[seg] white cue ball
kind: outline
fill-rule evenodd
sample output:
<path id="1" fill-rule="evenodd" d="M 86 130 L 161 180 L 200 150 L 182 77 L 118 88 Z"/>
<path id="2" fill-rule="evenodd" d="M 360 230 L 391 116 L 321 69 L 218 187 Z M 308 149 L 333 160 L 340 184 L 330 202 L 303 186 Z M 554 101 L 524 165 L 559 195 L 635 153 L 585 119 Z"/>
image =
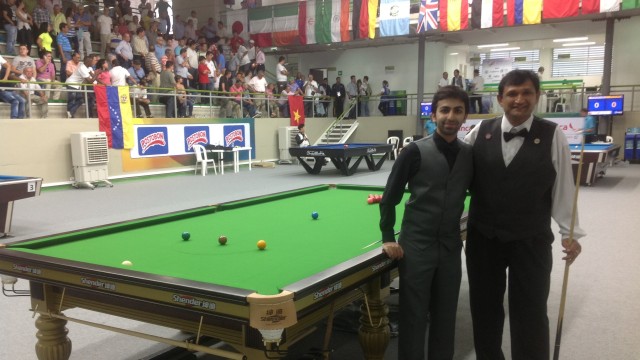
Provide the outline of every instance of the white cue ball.
<path id="1" fill-rule="evenodd" d="M 128 260 L 126 260 L 122 262 L 122 265 L 127 266 L 132 266 L 132 262 Z"/>

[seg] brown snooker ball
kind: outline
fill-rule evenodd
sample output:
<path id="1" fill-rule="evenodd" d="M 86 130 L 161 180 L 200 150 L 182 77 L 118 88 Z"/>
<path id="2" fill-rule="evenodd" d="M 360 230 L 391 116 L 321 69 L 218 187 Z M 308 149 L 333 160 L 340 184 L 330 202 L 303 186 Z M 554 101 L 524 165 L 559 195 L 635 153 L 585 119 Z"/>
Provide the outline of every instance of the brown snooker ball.
<path id="1" fill-rule="evenodd" d="M 227 241 L 228 240 L 226 236 L 222 235 L 218 238 L 218 240 L 221 246 L 222 245 L 226 245 Z"/>

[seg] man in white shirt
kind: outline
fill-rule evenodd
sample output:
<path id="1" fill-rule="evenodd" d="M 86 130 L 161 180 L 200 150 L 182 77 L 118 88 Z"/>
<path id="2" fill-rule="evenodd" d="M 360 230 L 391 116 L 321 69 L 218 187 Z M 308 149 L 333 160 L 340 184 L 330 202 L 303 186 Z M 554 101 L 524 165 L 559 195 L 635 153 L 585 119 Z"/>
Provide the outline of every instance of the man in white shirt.
<path id="1" fill-rule="evenodd" d="M 505 312 L 503 306 L 505 288 L 508 288 L 509 314 L 512 359 L 549 359 L 550 349 L 547 309 L 552 263 L 552 244 L 554 237 L 551 228 L 551 218 L 555 220 L 559 227 L 567 264 L 571 264 L 581 252 L 581 247 L 577 240 L 586 234 L 579 226 L 576 213 L 575 228 L 572 221 L 575 188 L 568 141 L 556 123 L 533 116 L 540 94 L 540 80 L 534 72 L 522 70 L 513 70 L 505 75 L 499 84 L 497 100 L 504 111 L 504 116 L 480 122 L 464 139 L 473 146 L 474 168 L 467 234 L 466 257 L 470 291 L 470 301 L 477 360 L 504 359 L 501 347 Z"/>
<path id="2" fill-rule="evenodd" d="M 255 97 L 254 102 L 260 112 L 264 111 L 265 107 L 265 93 L 268 83 L 264 75 L 264 71 L 259 71 L 256 76 L 253 77 L 248 83 L 250 91 L 253 95 Z"/>
<path id="3" fill-rule="evenodd" d="M 68 118 L 74 118 L 77 110 L 84 102 L 84 93 L 72 90 L 78 90 L 82 87 L 78 84 L 86 83 L 84 84 L 90 84 L 94 82 L 95 78 L 91 68 L 94 64 L 94 55 L 89 55 L 85 57 L 83 62 L 78 67 L 66 80 L 67 88 L 72 91 L 67 92 L 67 114 Z"/>
<path id="4" fill-rule="evenodd" d="M 31 100 L 31 104 L 38 105 L 41 113 L 41 118 L 47 118 L 48 112 L 48 99 L 45 93 L 41 88 L 40 85 L 35 83 L 37 80 L 34 75 L 34 67 L 25 67 L 19 78 L 22 82 L 18 84 L 18 87 L 25 90 L 18 93 L 26 100 Z M 31 111 L 30 113 L 31 106 L 27 105 L 26 108 L 26 114 L 27 118 L 31 118 Z"/>
<path id="5" fill-rule="evenodd" d="M 474 77 L 470 85 L 470 89 L 473 94 L 470 98 L 471 105 L 472 109 L 471 108 L 471 113 L 476 113 L 480 114 L 485 113 L 487 109 L 483 109 L 482 102 L 482 94 L 477 92 L 483 91 L 484 87 L 484 81 L 483 77 L 479 74 L 479 69 L 474 69 Z"/>
<path id="6" fill-rule="evenodd" d="M 304 101 L 305 116 L 310 117 L 314 117 L 313 110 L 313 102 L 316 92 L 318 92 L 318 83 L 314 79 L 313 74 L 308 74 L 308 80 L 304 83 L 303 87 L 305 96 Z"/>
<path id="7" fill-rule="evenodd" d="M 439 80 L 438 85 L 438 90 L 443 87 L 449 85 L 448 76 L 448 72 L 443 72 L 442 78 Z"/>
<path id="8" fill-rule="evenodd" d="M 100 40 L 100 53 L 102 57 L 107 55 L 108 44 L 109 46 L 111 38 L 111 33 L 113 21 L 109 15 L 109 9 L 105 6 L 103 13 L 98 17 L 97 21 L 99 26 Z"/>
<path id="9" fill-rule="evenodd" d="M 240 61 L 239 60 L 240 69 L 238 69 L 244 73 L 246 73 L 251 70 L 250 69 L 251 62 L 248 53 L 248 49 L 243 45 L 239 45 L 237 52 L 237 56 Z"/>
<path id="10" fill-rule="evenodd" d="M 122 66 L 120 64 L 116 58 L 112 63 L 113 67 L 109 71 L 112 86 L 125 86 L 129 85 L 126 80 L 130 80 L 133 84 L 137 84 L 137 81 L 133 78 L 128 70 Z"/>
<path id="11" fill-rule="evenodd" d="M 278 60 L 278 63 L 276 67 L 276 71 L 277 89 L 280 94 L 283 91 L 287 84 L 288 71 L 284 65 L 286 60 L 285 56 L 280 56 Z"/>

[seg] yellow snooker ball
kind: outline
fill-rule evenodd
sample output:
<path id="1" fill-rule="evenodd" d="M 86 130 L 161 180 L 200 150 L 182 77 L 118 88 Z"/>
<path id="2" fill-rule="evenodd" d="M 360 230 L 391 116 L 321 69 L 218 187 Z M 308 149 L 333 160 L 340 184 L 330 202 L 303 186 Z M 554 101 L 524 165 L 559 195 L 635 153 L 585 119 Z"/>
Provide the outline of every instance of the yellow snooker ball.
<path id="1" fill-rule="evenodd" d="M 122 265 L 127 266 L 132 266 L 132 262 L 128 260 L 126 260 L 122 262 Z"/>
<path id="2" fill-rule="evenodd" d="M 267 245 L 266 241 L 262 240 L 260 240 L 257 242 L 257 246 L 260 250 L 264 250 L 265 249 Z"/>

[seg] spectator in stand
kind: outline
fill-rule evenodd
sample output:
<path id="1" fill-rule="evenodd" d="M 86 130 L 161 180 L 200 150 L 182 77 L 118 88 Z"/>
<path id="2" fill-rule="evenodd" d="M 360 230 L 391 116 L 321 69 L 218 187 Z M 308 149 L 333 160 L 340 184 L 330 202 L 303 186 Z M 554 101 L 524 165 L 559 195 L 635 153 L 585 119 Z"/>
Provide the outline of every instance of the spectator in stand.
<path id="1" fill-rule="evenodd" d="M 197 32 L 199 28 L 198 27 L 199 24 L 197 16 L 197 12 L 194 10 L 192 10 L 189 17 L 187 17 L 187 23 L 190 19 L 192 22 L 193 26 L 196 30 Z"/>
<path id="2" fill-rule="evenodd" d="M 242 101 L 242 106 L 244 110 L 250 117 L 255 118 L 260 117 L 262 113 L 258 109 L 256 105 L 251 96 L 251 95 L 248 83 L 243 83 L 243 91 L 241 95 Z"/>
<path id="3" fill-rule="evenodd" d="M 280 114 L 284 117 L 288 117 L 290 116 L 288 103 L 288 97 L 296 94 L 291 90 L 291 85 L 287 84 L 280 94 L 280 98 L 278 101 L 278 105 L 280 110 Z"/>
<path id="4" fill-rule="evenodd" d="M 115 50 L 118 46 L 122 40 L 122 36 L 117 32 L 117 26 L 113 26 L 113 29 L 111 35 L 110 33 L 109 47 L 109 51 L 106 55 L 107 59 L 109 55 L 117 56 L 115 54 Z"/>
<path id="5" fill-rule="evenodd" d="M 225 57 L 223 53 L 219 48 L 219 46 L 214 45 L 210 48 L 213 54 L 213 58 L 216 64 L 216 68 L 222 73 L 226 68 L 226 61 Z"/>
<path id="6" fill-rule="evenodd" d="M 150 12 L 140 13 L 140 22 L 141 26 L 145 29 L 148 37 L 150 31 L 154 31 L 152 32 L 157 35 L 157 23 L 155 29 L 152 29 L 152 24 L 154 23 L 154 19 L 152 17 L 153 13 L 152 15 Z M 153 39 L 149 39 L 151 43 L 155 43 L 155 38 Z"/>
<path id="7" fill-rule="evenodd" d="M 2 14 L 2 20 L 6 34 L 6 53 L 10 55 L 16 55 L 15 46 L 17 36 L 17 19 L 15 9 L 14 11 L 15 0 L 6 0 L 6 3 L 1 4 L 0 7 Z"/>
<path id="8" fill-rule="evenodd" d="M 212 90 L 213 84 L 209 75 L 213 76 L 212 72 L 207 65 L 207 58 L 203 56 L 198 57 L 199 62 L 197 70 L 198 72 L 198 90 Z M 208 99 L 202 97 L 200 102 L 204 104 L 209 103 Z M 204 96 L 204 93 L 200 94 Z"/>
<path id="9" fill-rule="evenodd" d="M 48 99 L 46 94 L 36 82 L 37 80 L 34 76 L 34 69 L 31 67 L 25 67 L 19 78 L 22 82 L 18 84 L 18 87 L 26 90 L 19 91 L 19 95 L 23 97 L 26 102 L 30 100 L 32 105 L 36 105 L 40 108 L 41 118 L 47 118 L 48 112 Z M 26 105 L 26 114 L 27 118 L 31 118 L 30 105 Z"/>
<path id="10" fill-rule="evenodd" d="M 49 83 L 42 86 L 46 89 L 52 89 L 52 85 L 50 83 L 55 81 L 56 71 L 54 66 L 51 52 L 44 50 L 41 54 L 39 59 L 35 62 L 36 74 L 37 72 L 36 78 L 38 82 Z M 58 100 L 60 96 L 60 91 L 55 92 L 46 94 L 52 99 Z"/>
<path id="11" fill-rule="evenodd" d="M 42 23 L 40 27 L 40 33 L 36 39 L 38 50 L 38 56 L 41 57 L 43 52 L 47 51 L 51 53 L 53 49 L 52 50 L 53 39 L 50 34 L 51 30 L 51 23 Z"/>
<path id="12" fill-rule="evenodd" d="M 57 4 L 53 6 L 53 14 L 51 18 L 52 23 L 53 27 L 53 34 L 57 41 L 57 36 L 60 32 L 61 31 L 60 24 L 65 23 L 66 23 L 66 20 L 65 15 L 60 11 L 62 10 L 61 6 Z M 57 49 L 57 44 L 56 47 Z"/>
<path id="13" fill-rule="evenodd" d="M 305 116 L 310 117 L 314 117 L 314 113 L 313 109 L 314 105 L 314 97 L 318 89 L 318 84 L 314 79 L 312 74 L 308 74 L 308 79 L 303 85 L 304 92 L 305 96 L 305 100 L 304 105 Z"/>
<path id="14" fill-rule="evenodd" d="M 231 71 L 225 70 L 224 75 L 220 79 L 219 83 L 218 90 L 221 96 L 225 96 L 222 98 L 220 98 L 220 118 L 230 117 L 232 110 L 232 106 L 233 104 L 228 97 L 230 94 L 230 90 L 233 85 L 233 79 Z"/>
<path id="15" fill-rule="evenodd" d="M 114 86 L 125 86 L 129 85 L 129 82 L 133 84 L 137 84 L 137 82 L 131 75 L 127 69 L 123 67 L 117 59 L 112 60 L 112 67 L 110 71 L 109 71 L 111 79 L 111 84 Z"/>
<path id="16" fill-rule="evenodd" d="M 291 91 L 295 94 L 293 95 L 302 96 L 304 95 L 302 88 L 299 87 L 297 83 L 293 77 L 290 77 L 289 80 L 289 84 Z"/>
<path id="17" fill-rule="evenodd" d="M 109 64 L 107 60 L 105 59 L 101 59 L 97 62 L 96 66 L 96 70 L 95 72 L 96 76 L 96 80 L 99 85 L 103 85 L 107 86 L 111 85 L 111 79 L 109 71 Z"/>
<path id="18" fill-rule="evenodd" d="M 174 17 L 173 32 L 174 37 L 177 39 L 181 39 L 185 37 L 185 29 L 186 25 L 184 21 L 182 19 L 180 14 L 176 14 Z"/>
<path id="19" fill-rule="evenodd" d="M 139 27 L 136 31 L 136 35 L 132 37 L 131 44 L 133 55 L 133 60 L 138 60 L 142 66 L 144 63 L 144 59 L 146 55 L 149 50 L 149 45 L 147 41 L 147 37 L 145 36 L 145 32 L 143 28 Z"/>
<path id="20" fill-rule="evenodd" d="M 265 111 L 265 94 L 268 83 L 264 75 L 264 71 L 259 71 L 257 75 L 250 79 L 247 85 L 249 90 L 254 95 L 252 96 L 256 99 L 252 101 L 260 112 Z"/>
<path id="21" fill-rule="evenodd" d="M 93 53 L 91 38 L 90 27 L 92 26 L 92 22 L 90 12 L 86 11 L 85 6 L 78 6 L 78 12 L 75 19 L 76 24 L 78 27 L 77 38 L 78 36 L 78 49 L 81 55 L 88 55 Z"/>
<path id="22" fill-rule="evenodd" d="M 61 63 L 60 72 L 60 81 L 64 83 L 67 78 L 66 69 L 66 65 L 68 61 L 70 61 L 73 49 L 69 40 L 66 36 L 66 34 L 68 31 L 68 25 L 64 22 L 59 25 L 59 32 L 56 38 L 57 44 L 57 48 Z"/>
<path id="23" fill-rule="evenodd" d="M 33 11 L 33 32 L 34 30 L 33 37 L 36 38 L 41 34 L 42 24 L 47 24 L 47 25 L 51 23 L 51 14 L 45 5 L 45 0 L 38 0 L 36 6 Z M 45 25 L 45 29 L 47 28 Z"/>
<path id="24" fill-rule="evenodd" d="M 188 39 L 190 39 L 194 41 L 198 41 L 198 36 L 196 32 L 196 28 L 194 26 L 192 20 L 188 20 L 185 26 L 185 31 L 184 29 L 185 34 L 184 36 Z"/>
<path id="25" fill-rule="evenodd" d="M 18 56 L 15 56 L 12 62 L 12 71 L 16 79 L 23 74 L 23 70 L 28 67 L 33 69 L 35 66 L 35 62 L 33 58 L 29 54 L 29 48 L 24 44 L 20 44 L 18 50 Z"/>
<path id="26" fill-rule="evenodd" d="M 163 36 L 168 36 L 169 34 L 168 30 L 169 24 L 168 15 L 166 14 L 160 14 L 158 18 L 158 33 Z"/>
<path id="27" fill-rule="evenodd" d="M 208 90 L 212 91 L 218 87 L 216 83 L 218 81 L 219 75 L 217 78 L 216 74 L 218 73 L 215 63 L 213 60 L 214 56 L 214 52 L 207 52 L 205 58 L 205 64 L 208 70 L 208 79 L 209 83 L 204 90 Z M 213 95 L 210 92 L 208 95 L 209 96 Z M 209 100 L 204 102 L 209 103 Z"/>
<path id="28" fill-rule="evenodd" d="M 11 107 L 10 114 L 10 119 L 20 119 L 24 118 L 25 114 L 25 100 L 20 96 L 12 91 L 8 90 L 0 89 L 0 101 L 7 103 L 9 103 Z M 7 81 L 11 72 L 11 66 L 0 54 L 0 87 L 7 86 L 13 86 L 5 83 Z"/>
<path id="29" fill-rule="evenodd" d="M 17 21 L 17 39 L 18 43 L 27 45 L 30 50 L 33 43 L 33 31 L 32 29 L 34 24 L 32 18 L 30 14 L 26 12 L 25 8 L 25 4 L 23 0 L 18 0 L 16 4 L 16 12 L 15 10 Z"/>
<path id="30" fill-rule="evenodd" d="M 155 50 L 154 46 L 150 44 L 149 51 L 145 57 L 145 64 L 148 71 L 147 76 L 148 84 L 150 84 L 152 88 L 151 92 L 156 92 L 156 88 L 160 87 L 160 74 L 162 70 L 161 64 L 156 57 Z M 155 95 L 152 95 L 151 97 L 153 101 L 157 101 Z"/>
<path id="31" fill-rule="evenodd" d="M 190 82 L 193 78 L 189 71 L 190 67 L 189 66 L 189 62 L 187 58 L 187 49 L 183 48 L 180 52 L 180 56 L 176 56 L 175 74 L 183 78 L 183 85 L 188 87 Z"/>
<path id="32" fill-rule="evenodd" d="M 256 52 L 255 59 L 255 67 L 254 74 L 255 74 L 259 71 L 266 71 L 265 65 L 266 59 L 266 57 L 263 51 L 259 46 L 255 46 L 255 54 Z"/>
<path id="33" fill-rule="evenodd" d="M 175 76 L 176 86 L 177 101 L 178 111 L 178 118 L 188 118 L 193 117 L 193 102 L 190 96 L 188 96 L 184 85 L 183 84 L 183 78 L 177 75 Z"/>
<path id="34" fill-rule="evenodd" d="M 105 6 L 102 14 L 98 17 L 97 21 L 99 29 L 100 39 L 100 56 L 106 56 L 108 47 L 110 45 L 113 22 L 109 14 L 109 9 Z"/>
<path id="35" fill-rule="evenodd" d="M 240 60 L 239 64 L 240 66 L 239 71 L 245 74 L 249 73 L 251 70 L 251 61 L 249 55 L 249 49 L 248 49 L 243 45 L 239 45 L 237 55 Z M 251 43 L 254 40 L 250 40 L 250 45 Z"/>
<path id="36" fill-rule="evenodd" d="M 171 50 L 173 50 L 175 55 L 179 57 L 180 53 L 181 50 L 186 48 L 187 39 L 183 38 L 176 38 L 177 40 L 177 45 Z"/>
<path id="37" fill-rule="evenodd" d="M 207 23 L 203 25 L 201 29 L 200 30 L 201 34 L 206 38 L 207 42 L 211 43 L 215 43 L 218 39 L 217 32 L 217 27 L 212 17 L 209 17 Z"/>
<path id="38" fill-rule="evenodd" d="M 74 118 L 77 110 L 84 102 L 85 92 L 76 91 L 81 89 L 81 84 L 91 84 L 94 82 L 95 78 L 90 69 L 94 64 L 94 56 L 86 56 L 83 63 L 81 63 L 71 76 L 70 76 L 65 80 L 67 88 L 72 91 L 67 92 L 67 114 L 68 118 Z"/>
<path id="39" fill-rule="evenodd" d="M 161 37 L 163 37 L 158 35 L 158 24 L 157 20 L 153 19 L 149 24 L 146 28 L 143 22 L 143 28 L 145 28 L 145 32 L 149 44 L 157 44 L 157 39 Z"/>
<path id="40" fill-rule="evenodd" d="M 269 117 L 274 118 L 279 117 L 279 105 L 277 101 L 275 96 L 276 88 L 276 83 L 269 83 L 265 92 L 267 101 L 267 108 L 269 113 Z"/>
<path id="41" fill-rule="evenodd" d="M 127 26 L 130 34 L 133 35 L 136 33 L 138 28 L 142 28 L 141 24 L 139 23 L 139 19 L 137 15 L 134 15 L 131 21 L 127 22 Z"/>
<path id="42" fill-rule="evenodd" d="M 132 97 L 135 104 L 136 110 L 136 117 L 142 118 L 142 112 L 140 108 L 142 107 L 147 118 L 152 118 L 150 107 L 150 101 L 147 96 L 147 88 L 146 90 L 147 82 L 145 79 L 141 79 L 138 85 L 131 88 L 132 90 Z"/>
<path id="43" fill-rule="evenodd" d="M 77 51 L 78 49 L 77 26 L 75 22 L 75 10 L 74 6 L 70 6 L 65 13 L 66 22 L 68 26 L 68 30 L 66 36 L 69 40 L 73 49 L 73 50 Z"/>
<path id="44" fill-rule="evenodd" d="M 240 46 L 243 45 L 244 45 L 244 41 L 239 35 L 237 32 L 233 32 L 233 35 L 229 42 L 230 44 L 231 50 L 237 53 Z"/>
<path id="45" fill-rule="evenodd" d="M 197 42 L 191 39 L 188 40 L 187 52 L 186 52 L 188 64 L 189 64 L 188 71 L 191 76 L 189 83 L 185 83 L 184 85 L 194 89 L 198 89 L 198 84 L 197 80 L 198 72 L 197 70 L 199 65 L 197 52 L 196 50 Z"/>
<path id="46" fill-rule="evenodd" d="M 133 59 L 133 50 L 130 43 L 130 35 L 127 33 L 125 33 L 122 38 L 122 39 L 118 45 L 115 50 L 116 57 L 120 63 L 123 67 L 127 68 L 131 66 L 131 62 Z"/>
<path id="47" fill-rule="evenodd" d="M 346 90 L 348 98 L 349 101 L 356 100 L 357 98 L 358 93 L 358 89 L 357 85 L 356 78 L 353 74 L 352 76 L 351 74 L 350 81 L 346 86 Z M 356 117 L 356 113 L 357 103 L 356 106 L 351 107 L 348 116 L 345 117 L 345 119 L 355 119 Z"/>
<path id="48" fill-rule="evenodd" d="M 217 24 L 216 36 L 217 36 L 219 42 L 224 39 L 226 39 L 230 37 L 229 35 L 230 35 L 227 29 L 222 21 L 218 21 Z"/>
<path id="49" fill-rule="evenodd" d="M 328 83 L 328 78 L 324 78 L 320 84 L 319 85 L 320 90 L 323 95 L 320 101 L 320 106 L 323 106 L 324 113 L 324 117 L 328 117 L 329 113 L 329 107 L 331 100 L 332 93 L 331 91 L 331 87 Z"/>
<path id="50" fill-rule="evenodd" d="M 369 80 L 368 76 L 364 76 L 360 90 L 361 100 L 360 98 L 361 103 L 361 107 L 360 116 L 370 116 L 369 105 L 369 98 L 372 94 L 372 89 L 370 85 L 368 80 Z"/>
<path id="51" fill-rule="evenodd" d="M 171 61 L 166 61 L 165 67 L 160 76 L 160 86 L 162 89 L 158 92 L 164 93 L 168 93 L 171 95 L 163 95 L 158 98 L 160 102 L 166 105 L 165 114 L 166 118 L 174 118 L 176 113 L 175 111 L 176 105 L 176 101 L 175 97 L 171 94 L 176 85 L 175 76 L 173 71 L 174 67 L 174 63 Z"/>
<path id="52" fill-rule="evenodd" d="M 132 67 L 131 67 L 127 69 L 131 77 L 132 78 L 138 83 L 142 80 L 146 78 L 146 74 L 142 66 L 142 64 L 140 60 L 136 59 L 132 61 Z"/>
<path id="53" fill-rule="evenodd" d="M 280 56 L 278 60 L 278 64 L 276 66 L 276 77 L 278 88 L 278 92 L 281 93 L 287 85 L 287 81 L 288 71 L 285 66 L 285 63 L 286 59 L 284 56 Z"/>
<path id="54" fill-rule="evenodd" d="M 334 103 L 334 117 L 338 117 L 341 116 L 344 110 L 344 100 L 346 96 L 346 90 L 344 86 L 341 82 L 341 78 L 337 76 L 336 83 L 331 87 L 331 92 L 335 98 Z"/>
<path id="55" fill-rule="evenodd" d="M 237 53 L 236 52 L 232 50 L 232 55 L 229 62 L 227 64 L 227 69 L 231 71 L 233 76 L 234 77 L 235 77 L 240 66 L 240 60 Z"/>
<path id="56" fill-rule="evenodd" d="M 77 69 L 81 62 L 81 58 L 80 54 L 76 51 L 73 51 L 71 57 L 70 61 L 67 62 L 65 69 L 66 75 L 67 77 L 71 76 L 76 69 Z"/>
<path id="57" fill-rule="evenodd" d="M 381 112 L 383 116 L 387 116 L 389 112 L 389 101 L 390 92 L 389 85 L 388 81 L 384 80 L 383 82 L 383 86 L 380 92 L 380 102 L 378 108 L 380 112 Z"/>
<path id="58" fill-rule="evenodd" d="M 120 35 L 124 37 L 125 34 L 129 34 L 129 30 L 127 25 L 125 19 L 121 17 L 120 16 L 117 20 L 117 30 Z"/>
<path id="59" fill-rule="evenodd" d="M 165 54 L 165 49 L 166 51 L 167 47 L 165 44 L 165 40 L 162 36 L 158 36 L 156 39 L 154 51 L 156 57 L 159 62 L 162 58 Z"/>

